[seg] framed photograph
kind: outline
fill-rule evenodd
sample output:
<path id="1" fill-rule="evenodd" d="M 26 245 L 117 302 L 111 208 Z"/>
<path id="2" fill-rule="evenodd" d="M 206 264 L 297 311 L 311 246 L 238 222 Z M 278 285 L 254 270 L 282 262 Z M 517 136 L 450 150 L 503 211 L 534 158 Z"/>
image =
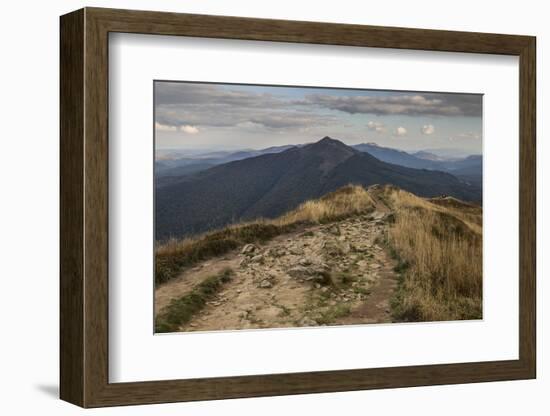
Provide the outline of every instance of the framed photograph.
<path id="1" fill-rule="evenodd" d="M 535 37 L 91 8 L 84 8 L 61 17 L 61 398 L 83 407 L 92 407 L 525 379 L 536 377 L 535 288 L 535 113 Z"/>

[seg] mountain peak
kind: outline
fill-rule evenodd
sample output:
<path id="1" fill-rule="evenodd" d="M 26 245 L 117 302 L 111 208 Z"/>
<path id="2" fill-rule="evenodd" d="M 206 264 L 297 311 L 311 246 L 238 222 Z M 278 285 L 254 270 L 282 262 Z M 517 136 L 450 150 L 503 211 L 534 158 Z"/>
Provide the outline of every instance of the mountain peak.
<path id="1" fill-rule="evenodd" d="M 307 145 L 299 149 L 303 157 L 312 157 L 320 159 L 322 161 L 319 166 L 321 171 L 325 173 L 346 160 L 360 152 L 338 140 L 333 139 L 328 136 L 326 136 L 318 141 Z"/>
<path id="2" fill-rule="evenodd" d="M 344 153 L 350 155 L 357 153 L 357 151 L 351 147 L 340 141 L 332 138 L 328 136 L 326 136 L 316 142 L 311 143 L 303 147 L 306 151 L 312 151 L 316 153 L 320 152 L 329 154 L 333 154 Z"/>
<path id="3" fill-rule="evenodd" d="M 344 149 L 353 150 L 352 148 L 341 141 L 334 139 L 329 136 L 324 137 L 318 141 L 310 144 L 313 147 L 322 147 L 331 146 L 331 147 Z"/>
<path id="4" fill-rule="evenodd" d="M 344 144 L 344 143 L 338 140 L 334 139 L 329 136 L 325 136 L 316 143 L 327 143 L 340 144 Z"/>

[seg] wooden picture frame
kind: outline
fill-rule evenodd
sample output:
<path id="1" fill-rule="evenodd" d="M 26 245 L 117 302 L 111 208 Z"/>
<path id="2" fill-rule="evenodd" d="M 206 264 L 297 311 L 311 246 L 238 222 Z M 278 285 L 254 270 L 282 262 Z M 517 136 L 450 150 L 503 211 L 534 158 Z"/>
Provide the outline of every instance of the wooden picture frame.
<path id="1" fill-rule="evenodd" d="M 536 120 L 535 57 L 535 37 L 523 36 L 306 22 L 92 8 L 86 8 L 61 16 L 61 92 L 61 181 L 60 356 L 60 398 L 83 407 L 92 407 L 329 392 L 536 378 L 536 307 L 535 286 L 536 219 L 535 136 Z M 110 383 L 108 377 L 108 67 L 108 36 L 110 32 L 287 42 L 509 55 L 518 56 L 520 69 L 520 148 L 520 194 L 519 345 L 519 359 L 515 360 L 281 374 L 123 383 Z"/>

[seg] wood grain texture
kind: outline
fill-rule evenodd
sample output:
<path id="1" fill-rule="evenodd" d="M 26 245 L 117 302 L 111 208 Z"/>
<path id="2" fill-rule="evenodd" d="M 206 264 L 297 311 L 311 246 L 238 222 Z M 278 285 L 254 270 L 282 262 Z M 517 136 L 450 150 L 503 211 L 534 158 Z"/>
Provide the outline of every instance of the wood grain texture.
<path id="1" fill-rule="evenodd" d="M 519 186 L 520 204 L 519 208 L 520 216 L 519 226 L 520 246 L 519 272 L 520 284 L 520 316 L 519 320 L 520 352 L 520 359 L 529 370 L 531 377 L 536 378 L 536 41 L 534 37 L 523 50 L 520 55 L 520 101 L 519 105 L 520 121 L 520 142 L 519 146 L 520 158 L 520 177 Z"/>
<path id="2" fill-rule="evenodd" d="M 61 33 L 60 40 L 60 214 L 60 391 L 60 398 L 79 405 L 84 405 L 83 379 L 85 370 L 82 352 L 84 345 L 84 322 L 83 307 L 84 301 L 83 278 L 84 231 L 83 226 L 83 201 L 84 191 L 83 182 L 84 160 L 83 155 L 84 121 L 83 107 L 84 81 L 83 75 L 84 63 L 84 11 L 78 11 L 61 19 L 60 26 Z"/>
<path id="3" fill-rule="evenodd" d="M 84 185 L 86 190 L 84 200 L 85 218 L 84 222 L 85 242 L 84 271 L 85 275 L 84 286 L 86 296 L 84 308 L 85 316 L 84 329 L 86 336 L 84 355 L 86 365 L 85 382 L 85 406 L 96 401 L 108 379 L 108 163 L 108 33 L 101 29 L 99 21 L 86 12 L 85 50 L 84 54 L 86 65 L 84 69 L 85 89 L 84 97 L 85 101 L 84 156 L 85 160 Z"/>
<path id="4" fill-rule="evenodd" d="M 530 37 L 468 32 L 400 28 L 346 24 L 341 24 L 219 16 L 140 11 L 91 8 L 85 10 L 107 30 L 113 32 L 136 33 L 214 38 L 321 44 L 406 49 L 433 50 L 442 51 L 518 55 L 529 42 Z"/>
<path id="5" fill-rule="evenodd" d="M 536 374 L 535 293 L 535 41 L 534 37 L 350 25 L 105 9 L 87 8 L 62 17 L 61 26 L 61 398 L 81 406 L 89 407 L 312 393 L 533 378 Z M 306 43 L 514 55 L 520 57 L 520 295 L 520 355 L 519 360 L 353 370 L 127 383 L 108 383 L 108 47 L 108 32 L 116 32 Z"/>

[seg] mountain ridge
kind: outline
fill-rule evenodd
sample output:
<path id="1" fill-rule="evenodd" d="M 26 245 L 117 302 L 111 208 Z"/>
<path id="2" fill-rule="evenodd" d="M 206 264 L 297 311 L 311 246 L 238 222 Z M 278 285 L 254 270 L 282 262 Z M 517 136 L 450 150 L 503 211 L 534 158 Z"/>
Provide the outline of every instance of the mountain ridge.
<path id="1" fill-rule="evenodd" d="M 266 154 L 218 165 L 188 177 L 185 181 L 173 183 L 158 188 L 156 194 L 156 236 L 158 240 L 195 234 L 225 226 L 235 222 L 251 220 L 262 217 L 273 218 L 297 206 L 304 201 L 316 198 L 351 183 L 366 186 L 377 184 L 392 184 L 424 197 L 449 195 L 468 201 L 476 201 L 482 199 L 478 189 L 462 182 L 449 173 L 409 168 L 384 162 L 369 154 L 350 147 L 339 141 L 327 136 L 317 142 L 290 148 L 278 153 Z"/>

